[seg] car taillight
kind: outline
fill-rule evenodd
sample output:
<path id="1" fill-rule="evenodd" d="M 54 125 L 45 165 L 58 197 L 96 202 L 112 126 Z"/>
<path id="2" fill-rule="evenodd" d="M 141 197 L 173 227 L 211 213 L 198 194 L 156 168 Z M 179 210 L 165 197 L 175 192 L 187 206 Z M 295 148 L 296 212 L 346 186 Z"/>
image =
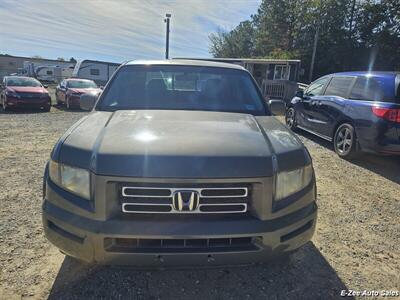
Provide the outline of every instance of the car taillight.
<path id="1" fill-rule="evenodd" d="M 373 113 L 378 117 L 381 118 L 394 122 L 400 123 L 400 109 L 387 108 L 379 107 L 375 107 L 376 106 L 372 107 L 372 109 Z"/>

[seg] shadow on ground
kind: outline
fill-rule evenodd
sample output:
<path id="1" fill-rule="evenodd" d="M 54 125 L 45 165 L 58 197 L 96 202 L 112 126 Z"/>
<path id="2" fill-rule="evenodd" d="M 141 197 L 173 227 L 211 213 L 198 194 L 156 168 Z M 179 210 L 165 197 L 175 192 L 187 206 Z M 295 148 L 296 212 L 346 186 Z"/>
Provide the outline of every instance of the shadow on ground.
<path id="1" fill-rule="evenodd" d="M 66 108 L 66 106 L 61 104 L 57 104 L 52 106 L 54 107 L 54 108 L 61 111 L 70 112 L 75 112 L 88 113 L 88 111 L 85 111 L 79 108 L 69 108 L 71 109 Z"/>
<path id="2" fill-rule="evenodd" d="M 287 261 L 281 261 L 260 265 L 241 267 L 226 267 L 207 269 L 163 270 L 139 270 L 127 267 L 89 266 L 70 258 L 65 258 L 49 295 L 49 299 L 74 299 L 78 298 L 91 299 L 99 298 L 128 299 L 302 299 L 333 299 L 340 298 L 340 291 L 347 289 L 334 270 L 310 241 Z"/>
<path id="3" fill-rule="evenodd" d="M 49 112 L 39 109 L 33 109 L 15 108 L 9 109 L 6 111 L 4 111 L 1 107 L 0 110 L 0 114 L 32 114 L 43 113 L 47 113 Z"/>
<path id="4" fill-rule="evenodd" d="M 348 161 L 351 163 L 380 175 L 400 185 L 400 156 L 383 156 L 371 154 L 363 153 L 359 158 Z M 296 133 L 301 136 L 308 139 L 333 152 L 334 152 L 333 144 L 325 140 L 314 135 L 301 130 L 297 130 Z"/>

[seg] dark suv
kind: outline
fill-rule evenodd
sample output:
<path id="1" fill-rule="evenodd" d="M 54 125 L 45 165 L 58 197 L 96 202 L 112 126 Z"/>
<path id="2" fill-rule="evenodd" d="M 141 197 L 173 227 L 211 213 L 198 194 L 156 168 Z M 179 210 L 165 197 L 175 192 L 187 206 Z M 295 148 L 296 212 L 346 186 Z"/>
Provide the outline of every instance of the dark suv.
<path id="1" fill-rule="evenodd" d="M 344 72 L 325 76 L 316 80 L 304 92 L 298 92 L 290 103 L 286 112 L 286 124 L 292 129 L 299 128 L 309 132 L 334 143 L 335 152 L 342 158 L 353 158 L 359 151 L 363 151 L 387 154 L 400 154 L 400 73 L 392 72 Z"/>
<path id="2" fill-rule="evenodd" d="M 84 94 L 80 101 L 81 107 L 87 109 L 97 101 L 93 111 L 70 128 L 54 147 L 44 177 L 43 223 L 47 238 L 66 254 L 91 262 L 144 265 L 207 265 L 256 262 L 296 250 L 310 240 L 315 228 L 317 215 L 315 178 L 310 155 L 299 139 L 290 130 L 271 115 L 253 78 L 243 67 L 230 64 L 182 60 L 166 61 L 135 61 L 124 64 L 115 73 L 98 100 L 95 94 Z"/>

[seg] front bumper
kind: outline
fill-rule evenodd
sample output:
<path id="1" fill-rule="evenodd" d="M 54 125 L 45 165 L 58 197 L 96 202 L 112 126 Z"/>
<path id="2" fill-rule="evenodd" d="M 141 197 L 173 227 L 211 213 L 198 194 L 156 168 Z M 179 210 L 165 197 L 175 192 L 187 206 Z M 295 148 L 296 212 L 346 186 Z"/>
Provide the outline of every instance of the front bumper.
<path id="1" fill-rule="evenodd" d="M 96 210 L 93 206 L 77 207 L 79 198 L 61 189 L 46 178 L 45 184 L 46 188 L 43 206 L 43 222 L 45 234 L 48 240 L 68 255 L 92 263 L 163 267 L 174 266 L 247 264 L 268 261 L 273 257 L 292 252 L 308 242 L 314 233 L 317 219 L 317 207 L 315 201 L 315 187 L 310 190 L 285 209 L 281 209 L 275 218 L 264 217 L 260 218 L 250 215 L 177 216 L 169 215 L 122 215 L 117 211 L 119 206 L 113 206 L 113 193 L 109 192 L 114 188 L 106 189 L 97 199 Z M 113 247 L 115 240 L 139 240 L 173 242 L 184 240 L 188 244 L 193 241 L 203 240 L 214 241 L 227 240 L 232 241 L 239 238 L 251 239 L 251 243 L 244 247 L 230 247 L 226 245 L 221 247 L 183 248 L 177 249 L 152 247 L 148 248 L 123 248 Z M 98 215 L 98 211 L 110 211 L 106 217 Z"/>
<path id="2" fill-rule="evenodd" d="M 69 98 L 69 104 L 71 108 L 80 108 L 80 96 L 82 95 L 70 95 Z"/>
<path id="3" fill-rule="evenodd" d="M 317 215 L 317 207 L 314 203 L 288 216 L 273 221 L 235 220 L 186 221 L 182 223 L 178 221 L 170 221 L 160 222 L 147 220 L 127 221 L 94 221 L 74 215 L 45 201 L 43 207 L 43 221 L 46 237 L 56 246 L 67 254 L 82 260 L 93 263 L 118 264 L 130 264 L 139 266 L 204 265 L 246 264 L 267 261 L 273 257 L 292 252 L 310 240 L 314 232 Z M 245 237 L 257 237 L 254 249 L 235 250 L 212 248 L 200 251 L 188 249 L 182 252 L 166 252 L 157 250 L 140 252 L 108 251 L 106 243 L 112 238 L 180 239 L 195 239 Z"/>
<path id="4" fill-rule="evenodd" d="M 46 98 L 42 99 L 36 99 L 28 98 L 30 99 L 19 98 L 7 97 L 6 102 L 8 107 L 13 108 L 33 108 L 31 109 L 37 108 L 35 109 L 44 108 L 49 108 L 51 105 L 51 99 Z"/>

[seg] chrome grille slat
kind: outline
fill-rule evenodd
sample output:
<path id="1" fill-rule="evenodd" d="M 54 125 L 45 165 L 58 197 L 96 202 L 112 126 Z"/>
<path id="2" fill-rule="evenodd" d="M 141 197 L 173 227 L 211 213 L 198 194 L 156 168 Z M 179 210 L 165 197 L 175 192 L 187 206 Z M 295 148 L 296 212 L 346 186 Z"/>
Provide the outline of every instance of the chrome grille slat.
<path id="1" fill-rule="evenodd" d="M 171 189 L 167 188 L 163 188 L 145 187 L 123 187 L 122 190 L 122 196 L 125 197 L 136 197 L 155 198 L 159 198 L 172 197 L 173 192 Z M 125 192 L 130 189 L 137 190 L 168 190 L 171 192 L 167 195 L 162 195 L 164 196 L 156 195 L 141 195 L 130 195 Z"/>
<path id="2" fill-rule="evenodd" d="M 191 190 L 199 192 L 200 196 L 203 198 L 226 198 L 247 197 L 248 195 L 248 188 L 246 187 L 219 188 L 192 188 L 188 187 L 182 188 L 167 188 L 145 187 L 138 187 L 131 186 L 127 187 L 123 187 L 122 190 L 122 196 L 125 197 L 144 197 L 153 198 L 172 197 L 173 193 L 176 191 L 184 189 L 187 190 Z M 157 195 L 131 195 L 126 193 L 126 191 L 131 189 L 135 190 L 168 190 L 170 191 L 169 195 L 165 195 L 161 196 Z M 206 190 L 242 190 L 244 193 L 241 195 L 232 195 L 212 196 L 207 196 L 203 195 L 203 191 L 205 191 Z"/>
<path id="3" fill-rule="evenodd" d="M 136 213 L 187 214 L 243 213 L 247 211 L 250 198 L 249 192 L 249 188 L 244 186 L 220 187 L 163 187 L 126 185 L 121 187 L 120 192 L 122 204 L 122 211 L 125 213 Z M 181 191 L 197 192 L 199 199 L 198 204 L 195 209 L 191 210 L 178 210 L 174 198 L 175 192 L 183 192 Z M 151 200 L 157 198 L 161 200 Z"/>

